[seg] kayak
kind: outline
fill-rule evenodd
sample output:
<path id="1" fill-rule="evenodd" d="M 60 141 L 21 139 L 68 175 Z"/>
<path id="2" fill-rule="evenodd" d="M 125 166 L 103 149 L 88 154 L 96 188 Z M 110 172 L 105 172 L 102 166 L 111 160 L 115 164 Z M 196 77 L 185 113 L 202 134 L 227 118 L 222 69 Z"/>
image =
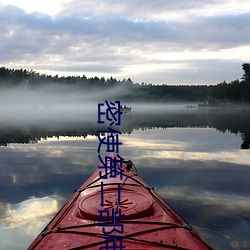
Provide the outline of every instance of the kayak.
<path id="1" fill-rule="evenodd" d="M 71 198 L 54 217 L 28 248 L 29 250 L 34 249 L 126 249 L 130 250 L 161 249 L 212 249 L 188 223 L 144 181 L 138 176 L 136 168 L 132 162 L 123 160 L 120 156 L 115 153 L 110 153 L 107 158 L 106 165 L 122 163 L 114 171 L 108 171 L 101 163 L 96 170 L 78 190 L 74 194 Z"/>

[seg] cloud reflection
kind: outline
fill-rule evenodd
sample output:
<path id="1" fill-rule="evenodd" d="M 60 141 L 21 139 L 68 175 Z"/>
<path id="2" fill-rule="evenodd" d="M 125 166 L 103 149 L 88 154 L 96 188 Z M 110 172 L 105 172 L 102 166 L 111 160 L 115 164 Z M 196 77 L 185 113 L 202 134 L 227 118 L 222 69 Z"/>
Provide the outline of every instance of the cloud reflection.
<path id="1" fill-rule="evenodd" d="M 216 161 L 232 163 L 237 164 L 245 165 L 249 167 L 250 157 L 249 152 L 245 151 L 237 150 L 233 150 L 233 151 L 207 152 L 189 152 L 171 151 L 167 151 L 153 152 L 152 157 L 160 159 L 178 159 L 189 160 L 210 161 Z"/>
<path id="2" fill-rule="evenodd" d="M 191 203 L 198 204 L 201 206 L 212 206 L 210 207 L 216 206 L 220 208 L 214 216 L 219 216 L 231 214 L 234 214 L 234 216 L 239 216 L 243 214 L 248 214 L 250 210 L 250 198 L 244 196 L 233 194 L 229 194 L 217 192 L 201 191 L 203 190 L 197 189 L 196 192 L 193 188 L 185 187 L 176 187 L 178 186 L 172 187 L 167 186 L 163 187 L 157 188 L 157 193 L 159 193 L 165 200 L 172 199 L 183 201 L 190 204 Z M 211 218 L 214 215 L 210 214 Z"/>
<path id="3" fill-rule="evenodd" d="M 5 212 L 5 216 L 0 219 L 0 224 L 4 224 L 4 225 L 12 228 L 19 227 L 26 224 L 25 233 L 34 235 L 33 226 L 38 226 L 33 222 L 40 221 L 44 218 L 50 217 L 58 211 L 59 207 L 58 198 L 52 196 L 50 197 L 36 198 L 34 197 L 17 204 L 13 205 L 14 204 L 7 204 Z"/>
<path id="4" fill-rule="evenodd" d="M 188 222 L 192 224 L 205 239 L 216 249 L 249 249 L 250 245 L 250 226 L 249 222 L 250 218 L 249 214 L 250 208 L 250 198 L 244 196 L 219 192 L 210 192 L 199 189 L 195 189 L 188 187 L 176 187 L 165 187 L 157 188 L 156 191 L 168 202 L 173 206 L 175 210 L 181 214 Z"/>
<path id="5" fill-rule="evenodd" d="M 41 231 L 45 226 L 52 218 L 62 205 L 63 199 L 58 196 L 45 196 L 47 197 L 37 198 L 34 197 L 16 204 L 3 204 L 0 207 L 4 215 L 0 217 L 0 235 L 1 249 L 25 249 L 34 239 Z"/>
<path id="6" fill-rule="evenodd" d="M 249 166 L 250 158 L 248 151 L 236 150 L 233 146 L 241 141 L 240 137 L 229 133 L 222 133 L 214 129 L 210 128 L 169 128 L 165 129 L 150 130 L 150 133 L 142 130 L 133 131 L 133 136 L 129 136 L 124 134 L 122 140 L 126 148 L 132 148 L 136 150 L 135 158 L 151 158 L 148 160 L 157 159 L 164 159 L 166 160 L 179 159 L 187 161 L 191 160 L 202 161 L 215 161 L 224 162 Z"/>

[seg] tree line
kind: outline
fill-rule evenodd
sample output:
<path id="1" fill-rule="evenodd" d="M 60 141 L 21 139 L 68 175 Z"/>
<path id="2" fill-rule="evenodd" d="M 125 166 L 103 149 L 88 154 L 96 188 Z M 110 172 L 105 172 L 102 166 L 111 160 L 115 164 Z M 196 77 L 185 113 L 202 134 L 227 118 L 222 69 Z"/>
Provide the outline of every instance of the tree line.
<path id="1" fill-rule="evenodd" d="M 211 90 L 211 92 L 208 99 L 210 104 L 219 104 L 223 102 L 226 103 L 250 103 L 250 65 L 249 63 L 245 63 L 241 65 L 244 72 L 242 77 L 241 80 L 235 80 L 228 83 L 225 81 L 221 83 L 214 86 Z"/>
<path id="2" fill-rule="evenodd" d="M 84 75 L 80 76 L 64 76 L 60 77 L 57 75 L 54 76 L 45 74 L 41 74 L 33 70 L 19 69 L 11 69 L 3 67 L 0 67 L 0 87 L 12 87 L 35 88 L 43 86 L 47 86 L 54 83 L 80 88 L 83 91 L 87 91 L 97 89 L 101 91 L 108 88 L 121 87 L 121 91 L 117 94 L 116 98 L 122 101 L 144 101 L 163 102 L 180 101 L 201 102 L 207 105 L 215 106 L 230 103 L 250 103 L 250 64 L 246 63 L 242 64 L 243 74 L 242 78 L 228 82 L 224 81 L 215 85 L 169 85 L 165 84 L 161 85 L 154 85 L 150 83 L 134 83 L 130 78 L 121 80 L 111 77 L 106 79 L 103 77 L 91 77 L 89 78 Z"/>

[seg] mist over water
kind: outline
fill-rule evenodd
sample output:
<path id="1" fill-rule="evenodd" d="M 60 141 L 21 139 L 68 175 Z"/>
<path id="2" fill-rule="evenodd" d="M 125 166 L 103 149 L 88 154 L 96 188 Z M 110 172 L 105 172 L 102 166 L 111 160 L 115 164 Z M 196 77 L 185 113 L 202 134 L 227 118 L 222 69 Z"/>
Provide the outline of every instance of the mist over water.
<path id="1" fill-rule="evenodd" d="M 45 131 L 50 131 L 49 136 L 60 136 L 64 135 L 85 136 L 89 134 L 96 135 L 97 130 L 102 129 L 101 125 L 97 123 L 98 119 L 98 103 L 112 102 L 119 101 L 122 106 L 131 107 L 131 112 L 125 112 L 122 116 L 122 124 L 120 128 L 123 133 L 132 133 L 133 129 L 144 128 L 161 127 L 161 128 L 178 126 L 183 127 L 202 127 L 207 126 L 215 128 L 221 131 L 228 130 L 235 134 L 240 133 L 243 139 L 242 147 L 249 148 L 250 136 L 250 132 L 247 125 L 250 124 L 250 109 L 227 109 L 223 108 L 215 109 L 198 108 L 198 103 L 149 103 L 145 98 L 145 102 L 134 102 L 129 98 L 130 94 L 129 90 L 123 86 L 118 86 L 109 89 L 83 88 L 62 84 L 52 84 L 38 87 L 0 88 L 0 134 L 1 144 L 5 145 L 11 142 L 32 141 L 36 141 L 42 138 L 46 138 L 49 133 Z M 9 131 L 13 134 L 11 141 L 4 131 Z M 127 98 L 119 100 L 122 95 L 126 95 Z M 39 137 L 37 131 L 40 130 Z"/>
<path id="2" fill-rule="evenodd" d="M 125 94 L 129 96 L 129 91 L 124 87 L 119 86 L 112 89 L 106 90 L 91 89 L 91 90 L 82 89 L 70 86 L 53 84 L 43 87 L 33 88 L 33 89 L 25 87 L 20 88 L 0 89 L 0 122 L 6 122 L 10 121 L 15 122 L 38 122 L 63 120 L 68 121 L 70 120 L 89 121 L 93 120 L 98 111 L 98 103 L 104 103 L 105 100 L 112 101 L 119 101 L 119 96 Z M 133 112 L 138 112 L 142 113 L 147 112 L 177 111 L 181 109 L 184 110 L 187 104 L 182 103 L 166 104 L 160 104 L 144 102 L 131 102 L 128 97 L 125 101 L 121 101 L 121 105 L 129 107 L 132 107 Z"/>
<path id="3" fill-rule="evenodd" d="M 74 118 L 79 118 L 82 114 L 86 114 L 94 112 L 95 108 L 93 94 L 81 93 L 75 89 L 70 89 L 70 87 L 62 86 L 52 86 L 48 87 L 36 89 L 24 89 L 20 88 L 16 89 L 9 89 L 1 90 L 0 95 L 0 107 L 1 119 L 16 119 L 29 120 L 58 119 L 67 118 L 68 115 Z"/>

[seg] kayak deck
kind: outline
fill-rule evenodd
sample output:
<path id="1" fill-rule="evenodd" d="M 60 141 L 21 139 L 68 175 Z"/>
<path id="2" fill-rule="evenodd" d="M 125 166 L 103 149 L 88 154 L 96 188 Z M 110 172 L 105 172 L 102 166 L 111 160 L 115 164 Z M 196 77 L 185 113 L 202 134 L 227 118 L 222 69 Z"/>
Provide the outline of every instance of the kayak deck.
<path id="1" fill-rule="evenodd" d="M 122 177 L 118 175 L 114 178 L 103 179 L 105 172 L 101 165 L 83 185 L 76 191 L 72 197 L 38 236 L 28 249 L 121 249 L 125 248 L 130 250 L 137 249 L 212 249 L 187 222 L 178 215 L 169 204 L 168 204 L 131 169 L 130 162 L 125 161 L 122 165 L 123 172 Z M 110 219 L 112 213 L 117 212 L 119 207 L 122 215 L 121 221 L 124 226 L 123 234 L 117 233 L 122 226 Z M 111 241 L 106 240 L 106 237 L 117 236 L 115 244 Z M 112 153 L 112 161 L 117 157 L 116 154 Z M 120 240 L 120 236 L 122 239 L 122 247 Z M 100 214 L 101 212 L 102 220 L 100 220 Z"/>

